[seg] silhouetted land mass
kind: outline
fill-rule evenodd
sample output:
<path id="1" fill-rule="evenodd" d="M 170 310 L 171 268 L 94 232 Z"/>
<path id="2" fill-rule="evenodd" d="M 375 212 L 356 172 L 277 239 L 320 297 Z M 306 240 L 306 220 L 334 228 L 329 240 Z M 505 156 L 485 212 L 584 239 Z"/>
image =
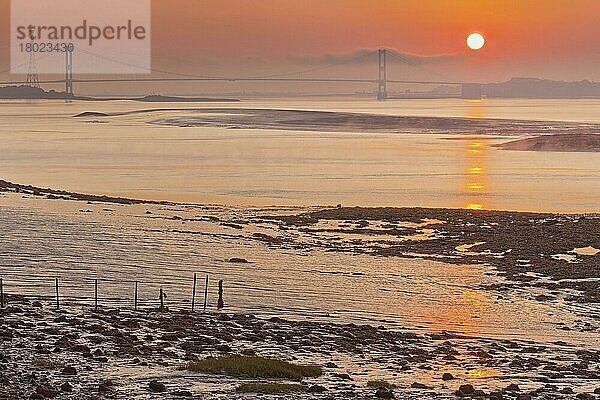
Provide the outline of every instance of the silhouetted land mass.
<path id="1" fill-rule="evenodd" d="M 489 98 L 600 98 L 600 83 L 594 82 L 587 80 L 572 82 L 562 81 L 546 80 L 534 78 L 513 78 L 508 82 L 487 84 L 483 86 L 483 93 Z"/>
<path id="2" fill-rule="evenodd" d="M 494 145 L 506 150 L 529 151 L 542 151 L 565 152 L 600 152 L 600 134 L 560 134 L 556 135 L 546 135 L 512 141 L 506 143 Z"/>
<path id="3" fill-rule="evenodd" d="M 41 188 L 28 185 L 23 185 L 17 184 L 3 180 L 0 180 L 0 192 L 4 192 L 8 191 L 39 196 L 45 196 L 51 199 L 76 200 L 94 202 L 92 201 L 120 204 L 125 204 L 129 205 L 134 204 L 172 204 L 167 202 L 133 199 L 102 195 L 83 194 L 61 190 L 56 190 L 48 188 Z"/>
<path id="4" fill-rule="evenodd" d="M 239 99 L 223 98 L 215 98 L 193 97 L 191 98 L 183 97 L 167 96 L 159 95 L 150 95 L 140 98 L 135 98 L 131 100 L 143 102 L 236 102 L 240 101 Z"/>
<path id="5" fill-rule="evenodd" d="M 112 100 L 129 100 L 143 102 L 233 102 L 237 102 L 239 99 L 228 98 L 182 97 L 155 95 L 150 95 L 138 98 L 113 97 L 109 98 L 98 98 L 86 96 L 77 96 L 63 92 L 59 92 L 52 90 L 46 91 L 43 89 L 24 85 L 19 86 L 10 86 L 0 87 L 0 99 L 12 99 L 16 100 L 29 99 L 53 99 L 76 100 L 111 101 Z"/>
<path id="6" fill-rule="evenodd" d="M 62 92 L 57 92 L 53 90 L 47 91 L 42 89 L 24 85 L 19 86 L 12 86 L 0 87 L 0 99 L 84 99 L 79 97 Z"/>
<path id="7" fill-rule="evenodd" d="M 508 81 L 499 83 L 482 84 L 482 92 L 483 96 L 489 98 L 600 98 L 600 83 L 587 80 L 577 81 L 561 81 L 547 80 L 535 78 L 523 78 L 515 77 Z M 458 85 L 442 85 L 436 87 L 429 91 L 425 92 L 415 92 L 409 91 L 402 93 L 395 94 L 389 98 L 426 98 L 430 99 L 441 98 L 461 98 L 461 87 Z"/>

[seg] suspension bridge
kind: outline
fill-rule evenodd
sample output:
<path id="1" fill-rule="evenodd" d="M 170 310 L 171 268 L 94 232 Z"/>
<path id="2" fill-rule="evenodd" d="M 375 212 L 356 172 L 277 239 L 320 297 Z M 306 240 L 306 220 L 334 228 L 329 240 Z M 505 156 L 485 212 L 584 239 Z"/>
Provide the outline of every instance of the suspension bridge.
<path id="1" fill-rule="evenodd" d="M 463 82 L 450 79 L 424 80 L 394 79 L 389 76 L 388 67 L 390 60 L 424 70 L 420 64 L 394 51 L 383 48 L 345 61 L 306 70 L 260 76 L 206 76 L 185 74 L 157 69 L 150 70 L 151 73 L 167 75 L 167 77 L 134 77 L 74 78 L 73 50 L 66 51 L 64 79 L 40 80 L 35 69 L 35 59 L 31 58 L 29 72 L 25 81 L 14 81 L 0 82 L 0 85 L 29 85 L 38 86 L 44 84 L 59 84 L 64 85 L 66 95 L 74 95 L 74 88 L 76 84 L 127 83 L 157 83 L 202 82 L 278 82 L 301 83 L 345 83 L 372 84 L 377 88 L 375 97 L 379 100 L 388 100 L 388 84 L 434 85 L 450 85 L 462 87 L 462 97 L 470 99 L 481 99 L 482 85 L 478 83 Z M 370 56 L 376 56 L 377 68 L 377 76 L 371 79 L 365 78 L 348 78 L 310 77 L 302 76 L 310 73 L 350 64 L 357 61 L 365 62 Z M 131 65 L 83 50 L 81 51 L 106 60 L 130 66 Z M 424 71 L 429 74 L 433 71 Z"/>

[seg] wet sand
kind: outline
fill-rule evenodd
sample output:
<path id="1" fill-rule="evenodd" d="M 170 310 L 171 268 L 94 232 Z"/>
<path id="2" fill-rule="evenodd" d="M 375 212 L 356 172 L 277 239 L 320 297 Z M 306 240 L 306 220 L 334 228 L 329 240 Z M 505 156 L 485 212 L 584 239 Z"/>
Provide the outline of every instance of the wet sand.
<path id="1" fill-rule="evenodd" d="M 156 108 L 126 112 L 102 113 L 89 111 L 73 116 L 79 118 L 117 118 L 121 116 L 155 114 L 167 112 L 185 114 L 155 119 L 149 122 L 158 125 L 181 127 L 208 127 L 238 129 L 255 129 L 326 132 L 382 132 L 386 133 L 475 134 L 503 136 L 510 136 L 540 134 L 600 133 L 600 124 L 550 121 L 534 121 L 503 119 L 430 117 L 380 115 L 363 113 L 334 112 L 299 110 L 235 108 Z"/>
<path id="2" fill-rule="evenodd" d="M 542 151 L 565 152 L 600 152 L 600 134 L 580 134 L 555 134 L 522 139 L 497 145 L 495 146 L 506 150 L 527 151 Z"/>

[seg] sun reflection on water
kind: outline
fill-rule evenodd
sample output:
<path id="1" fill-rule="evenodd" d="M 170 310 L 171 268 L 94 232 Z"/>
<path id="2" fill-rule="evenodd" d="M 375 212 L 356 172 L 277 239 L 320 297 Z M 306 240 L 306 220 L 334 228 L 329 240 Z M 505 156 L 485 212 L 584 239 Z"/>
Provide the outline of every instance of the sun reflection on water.
<path id="1" fill-rule="evenodd" d="M 504 375 L 500 371 L 492 369 L 474 369 L 476 370 L 471 370 L 466 373 L 467 378 L 480 379 L 491 378 L 498 377 Z"/>
<path id="2" fill-rule="evenodd" d="M 473 136 L 466 140 L 465 154 L 466 166 L 466 181 L 464 182 L 463 191 L 465 194 L 466 200 L 465 204 L 467 209 L 476 210 L 481 210 L 486 208 L 487 199 L 486 197 L 488 186 L 486 173 L 487 171 L 485 164 L 486 149 L 488 145 L 486 138 L 479 136 Z"/>

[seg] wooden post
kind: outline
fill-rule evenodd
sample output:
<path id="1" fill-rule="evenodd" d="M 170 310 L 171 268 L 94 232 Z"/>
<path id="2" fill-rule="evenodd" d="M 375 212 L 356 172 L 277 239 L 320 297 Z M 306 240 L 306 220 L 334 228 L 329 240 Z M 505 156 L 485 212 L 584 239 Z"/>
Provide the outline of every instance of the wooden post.
<path id="1" fill-rule="evenodd" d="M 98 279 L 95 279 L 95 311 L 98 311 Z"/>
<path id="2" fill-rule="evenodd" d="M 219 309 L 224 308 L 223 293 L 223 280 L 220 280 L 219 283 L 218 295 L 219 295 L 218 301 L 218 305 L 217 306 Z"/>
<path id="3" fill-rule="evenodd" d="M 191 307 L 192 313 L 194 310 L 195 303 L 196 287 L 197 279 L 197 275 L 198 274 L 194 273 L 193 282 L 193 287 L 192 298 Z"/>
<path id="4" fill-rule="evenodd" d="M 161 287 L 160 289 L 159 297 L 160 301 L 160 311 L 163 311 L 164 309 L 164 303 L 163 294 L 163 290 Z"/>
<path id="5" fill-rule="evenodd" d="M 209 279 L 209 275 L 207 273 L 206 278 L 205 284 L 204 301 L 204 311 L 206 311 L 207 305 L 207 296 Z"/>
<path id="6" fill-rule="evenodd" d="M 58 310 L 60 308 L 59 293 L 59 279 L 57 276 L 55 279 L 56 298 L 56 306 Z"/>
<path id="7" fill-rule="evenodd" d="M 0 278 L 0 308 L 4 308 L 4 299 L 3 284 L 3 280 L 4 279 Z"/>
<path id="8" fill-rule="evenodd" d="M 138 297 L 138 281 L 135 281 L 134 299 L 134 310 L 137 311 Z"/>

